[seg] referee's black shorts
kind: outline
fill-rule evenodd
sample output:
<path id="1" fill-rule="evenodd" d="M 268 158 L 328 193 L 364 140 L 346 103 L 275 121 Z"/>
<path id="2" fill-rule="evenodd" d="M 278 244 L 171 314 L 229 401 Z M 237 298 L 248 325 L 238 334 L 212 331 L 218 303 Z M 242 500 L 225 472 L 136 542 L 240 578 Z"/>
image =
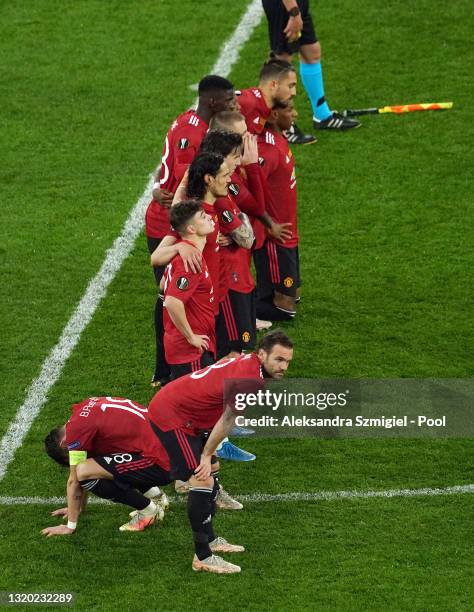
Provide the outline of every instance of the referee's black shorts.
<path id="1" fill-rule="evenodd" d="M 267 239 L 263 247 L 254 251 L 254 260 L 256 272 L 257 294 L 257 301 L 263 300 L 266 301 L 272 298 L 274 291 L 296 298 L 297 290 L 301 285 L 298 247 L 288 248 L 279 245 L 272 241 Z"/>
<path id="2" fill-rule="evenodd" d="M 125 452 L 121 452 L 93 458 L 96 462 L 113 476 L 115 482 L 128 485 L 143 492 L 145 492 L 154 486 L 159 486 L 169 484 L 172 480 L 169 473 L 156 464 L 152 459 L 144 457 L 140 454 L 136 454 Z"/>
<path id="3" fill-rule="evenodd" d="M 297 0 L 303 22 L 303 27 L 300 38 L 293 43 L 289 43 L 283 31 L 286 26 L 288 19 L 288 14 L 281 0 L 262 0 L 263 7 L 268 21 L 268 27 L 271 50 L 277 54 L 293 54 L 298 52 L 300 46 L 310 44 L 314 44 L 318 39 L 314 27 L 311 15 L 309 11 L 309 0 Z"/>

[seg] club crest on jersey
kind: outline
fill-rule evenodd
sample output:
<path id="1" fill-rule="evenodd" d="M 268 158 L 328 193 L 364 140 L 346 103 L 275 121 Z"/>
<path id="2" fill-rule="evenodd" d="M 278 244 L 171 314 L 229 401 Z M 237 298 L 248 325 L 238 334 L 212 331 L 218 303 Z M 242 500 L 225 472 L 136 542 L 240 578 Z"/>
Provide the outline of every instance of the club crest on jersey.
<path id="1" fill-rule="evenodd" d="M 250 337 L 251 337 L 249 332 L 248 331 L 244 331 L 242 335 L 242 338 L 243 342 L 248 343 L 250 341 Z"/>
<path id="2" fill-rule="evenodd" d="M 293 286 L 294 282 L 293 278 L 292 278 L 288 276 L 284 279 L 283 283 L 285 287 L 290 288 Z"/>
<path id="3" fill-rule="evenodd" d="M 179 277 L 176 281 L 176 285 L 178 289 L 183 291 L 188 289 L 189 285 L 188 279 L 185 277 Z"/>
<path id="4" fill-rule="evenodd" d="M 262 167 L 263 167 L 265 163 L 265 159 L 263 157 L 259 157 L 258 160 L 259 165 Z"/>
<path id="5" fill-rule="evenodd" d="M 228 188 L 232 195 L 236 196 L 240 193 L 240 189 L 238 185 L 234 183 L 230 183 Z"/>
<path id="6" fill-rule="evenodd" d="M 226 223 L 231 223 L 233 219 L 233 217 L 232 213 L 228 210 L 224 210 L 222 213 L 222 220 Z"/>
<path id="7" fill-rule="evenodd" d="M 68 450 L 73 450 L 81 446 L 81 442 L 78 440 L 71 443 L 67 445 Z"/>
<path id="8" fill-rule="evenodd" d="M 187 138 L 181 138 L 179 141 L 178 149 L 183 150 L 187 148 L 189 143 Z"/>

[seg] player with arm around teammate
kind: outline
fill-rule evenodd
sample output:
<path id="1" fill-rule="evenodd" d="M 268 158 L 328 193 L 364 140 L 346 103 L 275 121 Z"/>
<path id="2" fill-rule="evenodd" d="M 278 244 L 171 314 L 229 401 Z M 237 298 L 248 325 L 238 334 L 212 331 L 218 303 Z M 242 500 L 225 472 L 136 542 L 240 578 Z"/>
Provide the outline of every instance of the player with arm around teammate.
<path id="1" fill-rule="evenodd" d="M 201 260 L 201 270 L 194 272 L 190 269 L 186 270 L 181 256 L 177 254 L 166 267 L 163 279 L 164 301 L 164 322 L 165 330 L 164 339 L 166 359 L 170 366 L 172 380 L 190 372 L 214 363 L 216 351 L 213 284 L 205 260 Z M 196 200 L 185 200 L 172 207 L 170 214 L 171 226 L 180 236 L 182 242 L 192 246 L 201 253 L 205 247 L 207 236 L 214 231 L 214 222 L 210 215 L 206 214 L 200 202 Z"/>

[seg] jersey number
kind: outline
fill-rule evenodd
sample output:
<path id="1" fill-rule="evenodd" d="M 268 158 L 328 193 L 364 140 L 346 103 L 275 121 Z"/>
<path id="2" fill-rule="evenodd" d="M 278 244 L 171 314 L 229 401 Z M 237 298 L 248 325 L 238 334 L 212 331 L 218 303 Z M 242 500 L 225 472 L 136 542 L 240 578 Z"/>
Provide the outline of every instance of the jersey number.
<path id="1" fill-rule="evenodd" d="M 198 379 L 202 378 L 208 374 L 214 369 L 219 369 L 227 366 L 234 362 L 235 362 L 236 358 L 232 358 L 226 361 L 216 363 L 196 372 L 192 373 L 190 377 L 194 379 Z M 243 359 L 251 357 L 251 353 L 243 357 Z"/>
<path id="2" fill-rule="evenodd" d="M 111 403 L 101 403 L 101 409 L 104 413 L 107 408 L 112 408 L 124 410 L 134 414 L 140 418 L 146 420 L 142 413 L 148 413 L 148 410 L 135 404 L 131 400 L 125 399 L 120 399 L 109 397 L 107 395 L 106 399 Z"/>

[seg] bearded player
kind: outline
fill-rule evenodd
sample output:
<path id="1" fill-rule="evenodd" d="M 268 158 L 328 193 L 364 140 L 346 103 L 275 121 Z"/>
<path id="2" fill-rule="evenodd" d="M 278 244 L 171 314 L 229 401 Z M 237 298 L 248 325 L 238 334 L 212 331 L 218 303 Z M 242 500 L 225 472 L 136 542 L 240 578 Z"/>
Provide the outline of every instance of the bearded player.
<path id="1" fill-rule="evenodd" d="M 168 502 L 165 494 L 158 487 L 170 483 L 168 457 L 161 444 L 151 433 L 147 421 L 147 409 L 130 399 L 107 397 L 91 397 L 73 406 L 71 417 L 65 425 L 53 429 L 45 439 L 45 449 L 49 456 L 61 465 L 71 466 L 67 485 L 67 507 L 53 512 L 53 516 L 67 516 L 68 524 L 45 528 L 42 532 L 45 536 L 70 535 L 75 532 L 80 512 L 85 506 L 87 492 L 91 492 L 101 498 L 124 504 L 134 509 L 131 521 L 121 526 L 120 531 L 141 531 L 157 519 L 162 520 Z"/>
<path id="2" fill-rule="evenodd" d="M 260 72 L 258 86 L 237 92 L 237 101 L 241 112 L 244 116 L 247 124 L 248 131 L 253 134 L 260 134 L 264 128 L 266 122 L 275 104 L 285 102 L 291 99 L 296 93 L 297 78 L 295 69 L 293 65 L 283 60 L 272 58 L 265 63 Z"/>
<path id="3" fill-rule="evenodd" d="M 262 337 L 255 352 L 234 359 L 224 360 L 213 365 L 171 382 L 154 396 L 149 406 L 150 425 L 167 452 L 171 465 L 170 473 L 171 477 L 189 481 L 188 516 L 193 535 L 195 554 L 192 563 L 192 570 L 224 574 L 240 572 L 240 567 L 226 561 L 213 553 L 244 552 L 244 547 L 231 544 L 214 533 L 213 518 L 216 511 L 215 501 L 219 490 L 218 475 L 212 473 L 211 464 L 217 447 L 234 426 L 236 413 L 231 399 L 224 404 L 225 387 L 234 386 L 230 394 L 232 398 L 236 390 L 254 391 L 263 387 L 265 378 L 279 379 L 283 377 L 293 356 L 293 343 L 283 332 L 275 330 Z"/>

